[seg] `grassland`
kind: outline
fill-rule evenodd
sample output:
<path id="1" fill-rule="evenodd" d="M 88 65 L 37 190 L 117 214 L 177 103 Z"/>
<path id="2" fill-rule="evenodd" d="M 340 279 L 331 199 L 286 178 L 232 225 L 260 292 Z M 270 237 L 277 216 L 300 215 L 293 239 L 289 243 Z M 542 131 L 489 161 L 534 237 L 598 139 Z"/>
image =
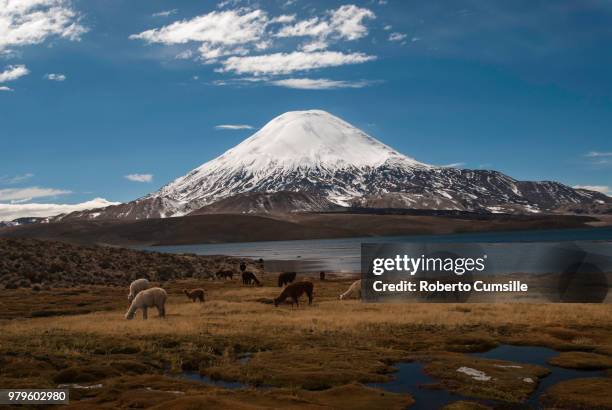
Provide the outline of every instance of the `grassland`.
<path id="1" fill-rule="evenodd" d="M 413 398 L 366 387 L 368 382 L 384 382 L 393 377 L 393 362 L 419 360 L 426 364 L 425 368 L 439 383 L 433 388 L 443 388 L 477 398 L 520 404 L 536 387 L 538 379 L 546 376 L 546 368 L 524 365 L 520 374 L 506 362 L 472 358 L 464 353 L 487 350 L 501 343 L 547 346 L 564 352 L 556 364 L 569 367 L 609 368 L 612 355 L 612 305 L 524 304 L 366 304 L 353 300 L 340 302 L 336 297 L 350 285 L 352 279 L 336 277 L 324 282 L 315 279 L 315 300 L 313 306 L 275 308 L 269 302 L 280 291 L 275 285 L 275 274 L 263 275 L 264 287 L 246 287 L 235 281 L 183 280 L 164 284 L 170 293 L 167 318 L 125 321 L 126 289 L 99 286 L 35 291 L 28 289 L 7 289 L 0 291 L 3 311 L 0 322 L 0 387 L 55 387 L 61 384 L 78 384 L 89 388 L 72 388 L 72 408 L 228 408 L 406 408 Z M 545 398 L 557 408 L 608 407 L 603 389 L 610 389 L 610 369 L 607 377 L 573 383 L 570 389 L 552 389 Z M 251 387 L 229 390 L 179 377 L 183 372 L 198 372 L 211 378 L 240 381 Z M 204 304 L 190 302 L 181 292 L 182 288 L 205 287 L 208 297 Z M 494 376 L 493 382 L 479 382 L 455 369 L 467 365 Z M 82 314 L 73 306 L 80 295 L 90 313 Z M 32 315 L 32 311 L 64 311 L 62 316 Z M 452 408 L 472 408 L 473 403 L 458 402 Z M 518 376 L 532 378 L 536 383 L 524 383 Z"/>

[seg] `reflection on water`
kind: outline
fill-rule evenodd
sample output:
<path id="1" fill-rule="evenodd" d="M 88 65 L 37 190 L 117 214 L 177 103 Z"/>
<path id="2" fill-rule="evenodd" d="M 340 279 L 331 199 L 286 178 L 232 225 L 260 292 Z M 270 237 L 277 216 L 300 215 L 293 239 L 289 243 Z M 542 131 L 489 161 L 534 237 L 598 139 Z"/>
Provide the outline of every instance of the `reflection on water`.
<path id="1" fill-rule="evenodd" d="M 527 266 L 534 266 L 543 249 L 534 249 L 533 244 L 524 244 L 515 248 L 517 253 L 513 255 L 508 254 L 507 249 L 494 246 L 499 243 L 590 241 L 612 241 L 612 228 L 585 228 L 579 229 L 493 232 L 440 235 L 425 235 L 370 237 L 285 241 L 272 241 L 237 243 L 207 244 L 149 247 L 144 249 L 161 252 L 178 253 L 193 253 L 203 255 L 224 255 L 253 258 L 264 258 L 267 271 L 289 271 L 312 272 L 322 271 L 345 272 L 360 272 L 361 243 L 485 243 L 487 253 L 496 260 L 516 258 L 518 254 Z M 612 256 L 610 242 L 595 244 L 598 253 Z"/>

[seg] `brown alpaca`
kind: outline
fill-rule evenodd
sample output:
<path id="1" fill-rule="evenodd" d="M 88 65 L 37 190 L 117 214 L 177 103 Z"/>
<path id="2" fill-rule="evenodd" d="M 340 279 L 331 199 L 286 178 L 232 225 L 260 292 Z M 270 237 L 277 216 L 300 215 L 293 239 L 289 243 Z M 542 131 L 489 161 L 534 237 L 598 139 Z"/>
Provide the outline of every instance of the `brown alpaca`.
<path id="1" fill-rule="evenodd" d="M 299 298 L 302 294 L 306 293 L 309 301 L 309 305 L 313 304 L 312 303 L 313 297 L 313 288 L 314 286 L 312 282 L 304 281 L 290 284 L 284 289 L 278 297 L 274 299 L 274 305 L 277 306 L 285 301 L 288 297 L 292 299 L 292 307 L 294 303 L 299 307 Z"/>
<path id="2" fill-rule="evenodd" d="M 197 300 L 201 301 L 199 302 L 204 302 L 204 299 L 205 293 L 204 289 L 198 288 L 199 289 L 194 289 L 189 291 L 185 289 L 184 290 L 185 295 L 194 302 Z"/>
<path id="3" fill-rule="evenodd" d="M 258 286 L 262 286 L 261 282 L 256 277 L 253 272 L 247 271 L 242 273 L 242 278 L 243 284 L 248 285 L 249 285 L 253 284 Z"/>

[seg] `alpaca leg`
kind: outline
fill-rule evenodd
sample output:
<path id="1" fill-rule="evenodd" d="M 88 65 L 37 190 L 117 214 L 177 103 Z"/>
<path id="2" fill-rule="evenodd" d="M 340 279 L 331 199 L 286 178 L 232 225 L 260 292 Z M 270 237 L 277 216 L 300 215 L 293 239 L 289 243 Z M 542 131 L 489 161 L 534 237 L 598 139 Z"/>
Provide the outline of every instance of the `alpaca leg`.
<path id="1" fill-rule="evenodd" d="M 159 310 L 159 314 L 160 318 L 165 318 L 165 305 L 163 305 L 157 310 Z"/>
<path id="2" fill-rule="evenodd" d="M 312 305 L 313 296 L 312 293 L 310 293 L 306 296 L 308 296 L 309 304 L 310 305 Z"/>
<path id="3" fill-rule="evenodd" d="M 147 307 L 144 307 L 143 310 L 143 320 L 147 320 L 148 317 L 147 312 Z"/>

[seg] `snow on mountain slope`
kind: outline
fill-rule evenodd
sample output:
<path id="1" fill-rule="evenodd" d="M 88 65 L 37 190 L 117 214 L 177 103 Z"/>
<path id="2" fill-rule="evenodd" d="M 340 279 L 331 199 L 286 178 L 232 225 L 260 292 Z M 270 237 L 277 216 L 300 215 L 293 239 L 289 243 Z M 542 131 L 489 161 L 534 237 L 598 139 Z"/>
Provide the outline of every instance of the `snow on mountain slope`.
<path id="1" fill-rule="evenodd" d="M 550 211 L 565 205 L 587 204 L 597 201 L 608 204 L 612 199 L 600 193 L 576 189 L 554 182 L 533 182 L 519 181 L 496 171 L 436 167 L 419 162 L 398 152 L 337 117 L 320 110 L 287 112 L 275 118 L 254 134 L 235 147 L 163 187 L 158 191 L 137 200 L 92 213 L 86 212 L 68 215 L 64 219 L 79 218 L 95 219 L 110 218 L 131 219 L 154 218 L 184 215 L 221 200 L 250 192 L 270 193 L 283 191 L 312 193 L 338 205 L 379 206 L 384 203 L 431 209 L 457 209 L 471 211 L 512 212 L 531 212 Z"/>

